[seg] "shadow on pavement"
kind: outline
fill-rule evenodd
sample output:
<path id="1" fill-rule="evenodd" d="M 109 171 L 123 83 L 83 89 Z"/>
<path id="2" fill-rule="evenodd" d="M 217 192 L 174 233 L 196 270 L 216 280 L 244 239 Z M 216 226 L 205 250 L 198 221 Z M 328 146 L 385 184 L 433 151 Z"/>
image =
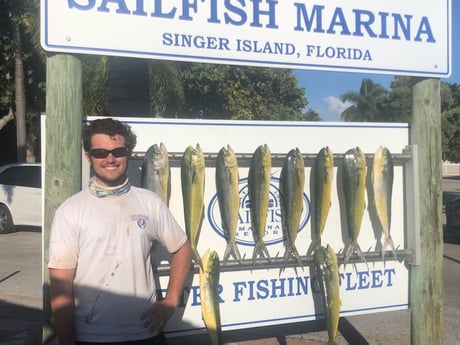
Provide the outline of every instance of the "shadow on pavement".
<path id="1" fill-rule="evenodd" d="M 0 344 L 11 344 L 34 345 L 38 345 L 42 344 L 42 310 L 28 307 L 0 300 Z"/>

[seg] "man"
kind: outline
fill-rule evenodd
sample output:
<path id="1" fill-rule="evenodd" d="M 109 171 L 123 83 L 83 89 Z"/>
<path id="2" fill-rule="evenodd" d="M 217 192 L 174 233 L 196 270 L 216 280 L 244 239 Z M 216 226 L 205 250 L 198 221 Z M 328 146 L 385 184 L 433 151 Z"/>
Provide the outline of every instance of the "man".
<path id="1" fill-rule="evenodd" d="M 90 180 L 89 187 L 66 200 L 56 211 L 50 234 L 49 255 L 50 294 L 52 312 L 59 345 L 78 344 L 165 344 L 163 330 L 179 302 L 185 281 L 191 266 L 191 250 L 187 237 L 159 196 L 151 191 L 131 186 L 126 175 L 129 159 L 136 142 L 136 136 L 127 125 L 113 119 L 97 119 L 83 127 L 83 147 L 87 158 L 93 169 L 95 176 Z M 156 301 L 156 288 L 150 258 L 152 245 L 156 240 L 172 254 L 169 281 L 164 299 Z"/>

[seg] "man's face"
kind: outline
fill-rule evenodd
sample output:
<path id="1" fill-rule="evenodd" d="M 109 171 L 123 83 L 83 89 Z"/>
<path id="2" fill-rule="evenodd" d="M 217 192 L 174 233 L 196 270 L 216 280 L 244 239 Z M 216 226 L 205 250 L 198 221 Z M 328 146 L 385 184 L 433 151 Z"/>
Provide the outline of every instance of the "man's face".
<path id="1" fill-rule="evenodd" d="M 126 178 L 125 172 L 126 173 L 128 167 L 129 153 L 121 157 L 117 157 L 119 149 L 116 154 L 110 153 L 105 157 L 94 157 L 96 156 L 101 156 L 97 154 L 98 149 L 113 150 L 119 148 L 125 148 L 125 138 L 119 135 L 111 136 L 104 134 L 94 134 L 91 139 L 91 151 L 84 153 L 92 166 L 95 173 L 96 179 L 99 184 L 105 186 L 116 186 L 122 184 Z"/>

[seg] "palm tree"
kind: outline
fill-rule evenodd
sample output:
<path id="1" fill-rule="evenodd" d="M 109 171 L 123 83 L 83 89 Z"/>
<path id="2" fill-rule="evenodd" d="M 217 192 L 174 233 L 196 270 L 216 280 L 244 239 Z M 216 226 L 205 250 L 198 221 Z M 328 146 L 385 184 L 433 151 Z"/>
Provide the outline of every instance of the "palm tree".
<path id="1" fill-rule="evenodd" d="M 351 101 L 353 104 L 342 112 L 341 117 L 343 121 L 358 121 L 363 122 L 374 121 L 378 119 L 381 108 L 381 104 L 386 100 L 387 90 L 379 84 L 375 84 L 371 79 L 363 79 L 361 85 L 359 93 L 353 92 L 347 92 L 340 97 L 342 102 Z"/>
<path id="2" fill-rule="evenodd" d="M 303 120 L 308 121 L 322 121 L 322 119 L 317 112 L 312 109 L 308 109 L 307 111 L 302 114 Z"/>

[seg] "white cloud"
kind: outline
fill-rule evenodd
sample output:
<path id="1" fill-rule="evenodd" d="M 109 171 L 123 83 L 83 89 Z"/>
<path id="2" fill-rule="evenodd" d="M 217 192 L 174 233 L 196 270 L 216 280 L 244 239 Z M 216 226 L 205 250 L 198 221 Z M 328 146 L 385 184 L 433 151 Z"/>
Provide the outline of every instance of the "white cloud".
<path id="1" fill-rule="evenodd" d="M 338 98 L 334 96 L 330 96 L 323 98 L 324 103 L 326 103 L 327 107 L 327 109 L 330 115 L 336 117 L 340 120 L 340 116 L 344 110 L 348 108 L 349 106 L 353 104 L 349 101 L 343 102 Z"/>

